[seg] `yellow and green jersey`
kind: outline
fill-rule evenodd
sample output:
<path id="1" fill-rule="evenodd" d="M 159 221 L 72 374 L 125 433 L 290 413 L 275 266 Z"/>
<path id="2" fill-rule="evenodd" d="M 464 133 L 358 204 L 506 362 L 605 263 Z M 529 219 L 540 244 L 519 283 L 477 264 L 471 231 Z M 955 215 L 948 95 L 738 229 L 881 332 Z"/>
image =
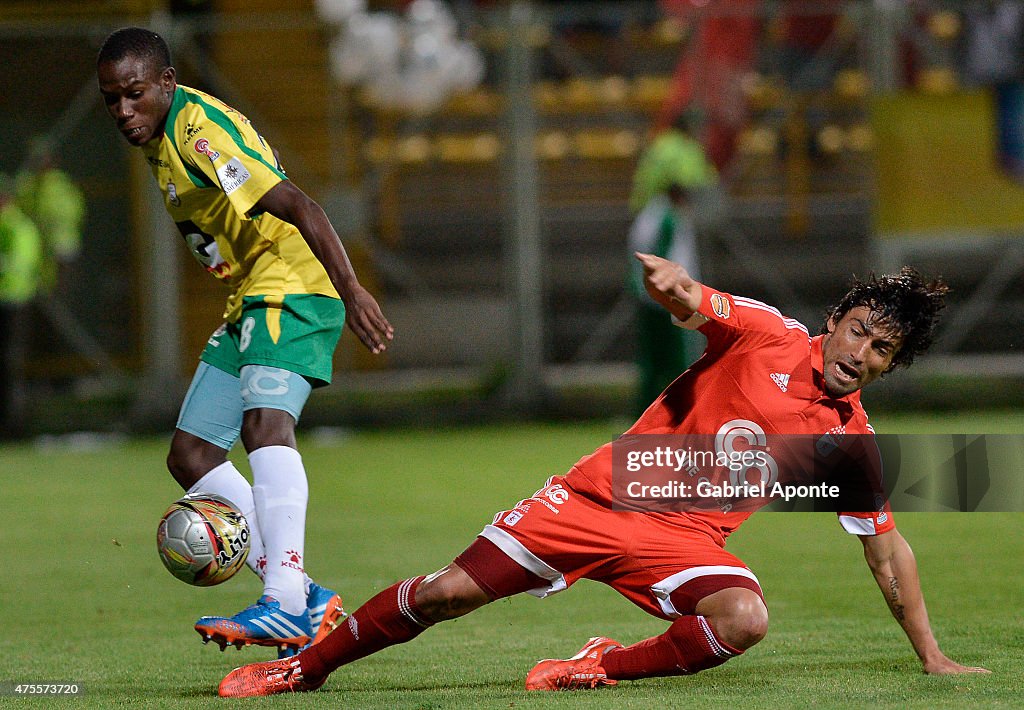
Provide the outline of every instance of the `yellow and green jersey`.
<path id="1" fill-rule="evenodd" d="M 166 207 L 198 261 L 212 274 L 232 289 L 223 317 L 231 323 L 239 318 L 243 297 L 259 295 L 277 299 L 289 294 L 318 294 L 339 298 L 326 272 L 296 227 L 271 215 L 254 211 L 255 204 L 273 187 L 286 178 L 268 143 L 256 132 L 247 118 L 211 95 L 178 84 L 161 138 L 142 147 L 161 189 Z"/>

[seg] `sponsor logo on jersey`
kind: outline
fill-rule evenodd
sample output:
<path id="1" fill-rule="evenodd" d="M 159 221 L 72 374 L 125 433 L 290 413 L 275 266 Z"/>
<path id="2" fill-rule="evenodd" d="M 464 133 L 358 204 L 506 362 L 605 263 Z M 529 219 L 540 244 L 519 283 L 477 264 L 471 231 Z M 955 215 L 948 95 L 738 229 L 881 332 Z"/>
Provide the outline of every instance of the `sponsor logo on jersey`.
<path id="1" fill-rule="evenodd" d="M 227 324 L 221 324 L 211 335 L 208 340 L 208 344 L 214 347 L 219 347 L 220 343 L 220 339 L 227 331 Z M 265 557 L 259 558 L 261 559 L 264 570 L 266 566 Z M 259 569 L 259 561 L 257 565 Z"/>
<path id="2" fill-rule="evenodd" d="M 197 134 L 203 130 L 203 126 L 196 126 L 191 123 L 187 123 L 185 128 L 184 135 L 184 144 L 187 145 Z"/>
<path id="3" fill-rule="evenodd" d="M 238 158 L 234 157 L 225 164 L 217 169 L 217 175 L 225 194 L 229 195 L 247 182 L 251 175 Z"/>
<path id="4" fill-rule="evenodd" d="M 523 516 L 522 511 L 514 510 L 504 517 L 503 522 L 510 527 L 514 526 Z"/>
<path id="5" fill-rule="evenodd" d="M 781 373 L 771 373 L 770 376 L 772 380 L 783 392 L 787 392 L 790 379 L 790 375 Z"/>
<path id="6" fill-rule="evenodd" d="M 197 153 L 208 156 L 211 160 L 215 160 L 220 157 L 220 153 L 213 149 L 210 145 L 208 140 L 204 138 L 199 138 L 194 145 L 194 149 Z"/>
<path id="7" fill-rule="evenodd" d="M 147 156 L 146 159 L 148 163 L 156 167 L 168 169 L 171 167 L 170 163 L 159 158 L 152 156 Z"/>
<path id="8" fill-rule="evenodd" d="M 171 205 L 178 207 L 181 205 L 181 201 L 177 194 L 176 187 L 173 181 L 167 181 L 167 188 L 168 200 Z"/>
<path id="9" fill-rule="evenodd" d="M 731 306 L 729 300 L 722 295 L 716 293 L 711 296 L 710 301 L 713 311 L 717 316 L 723 319 L 729 319 L 731 312 Z"/>
<path id="10" fill-rule="evenodd" d="M 547 498 L 557 505 L 561 505 L 567 501 L 569 497 L 569 493 L 560 484 L 556 484 L 550 487 L 544 492 Z"/>

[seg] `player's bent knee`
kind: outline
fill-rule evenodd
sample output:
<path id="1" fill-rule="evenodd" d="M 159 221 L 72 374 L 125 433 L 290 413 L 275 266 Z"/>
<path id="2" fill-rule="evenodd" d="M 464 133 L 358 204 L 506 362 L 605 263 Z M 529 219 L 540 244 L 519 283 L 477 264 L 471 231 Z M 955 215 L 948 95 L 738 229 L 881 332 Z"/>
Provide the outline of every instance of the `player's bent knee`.
<path id="1" fill-rule="evenodd" d="M 768 614 L 763 604 L 759 603 L 757 605 L 753 605 L 731 621 L 730 637 L 732 640 L 731 645 L 744 650 L 753 646 L 759 642 L 767 635 L 768 627 Z"/>
<path id="2" fill-rule="evenodd" d="M 722 628 L 715 627 L 723 641 L 738 649 L 745 650 L 760 642 L 768 632 L 768 615 L 762 603 L 758 608 L 751 606 L 728 617 L 719 624 Z"/>
<path id="3" fill-rule="evenodd" d="M 767 633 L 768 628 L 767 615 L 750 614 L 725 617 L 719 617 L 709 621 L 719 639 L 730 646 L 741 651 L 745 651 L 760 642 Z"/>
<path id="4" fill-rule="evenodd" d="M 703 599 L 697 607 L 697 612 L 706 617 L 721 640 L 733 647 L 742 650 L 750 648 L 764 638 L 768 630 L 768 612 L 760 596 L 749 589 L 737 588 L 729 588 L 715 593 Z"/>
<path id="5" fill-rule="evenodd" d="M 210 471 L 226 461 L 226 450 L 178 429 L 173 438 L 166 460 L 167 469 L 183 489 L 187 490 L 191 487 Z"/>
<path id="6" fill-rule="evenodd" d="M 415 602 L 420 611 L 433 621 L 444 621 L 462 616 L 488 603 L 490 599 L 468 575 L 456 565 L 449 565 L 427 577 L 421 582 L 416 591 Z"/>

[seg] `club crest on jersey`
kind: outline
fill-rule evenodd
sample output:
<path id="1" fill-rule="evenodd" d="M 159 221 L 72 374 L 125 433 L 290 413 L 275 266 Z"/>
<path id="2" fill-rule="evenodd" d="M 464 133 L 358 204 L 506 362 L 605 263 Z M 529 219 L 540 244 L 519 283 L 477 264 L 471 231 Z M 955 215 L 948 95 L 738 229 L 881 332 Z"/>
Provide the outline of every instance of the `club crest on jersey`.
<path id="1" fill-rule="evenodd" d="M 177 194 L 176 187 L 173 181 L 168 180 L 166 188 L 168 196 L 168 200 L 171 205 L 178 207 L 181 205 L 181 201 Z"/>
<path id="2" fill-rule="evenodd" d="M 816 450 L 819 456 L 826 457 L 834 451 L 840 446 L 845 435 L 845 425 L 839 425 L 831 429 L 820 437 L 816 443 Z"/>
<path id="3" fill-rule="evenodd" d="M 729 319 L 731 312 L 731 308 L 729 300 L 725 296 L 716 293 L 711 296 L 710 301 L 713 311 L 717 316 L 723 319 Z"/>
<path id="4" fill-rule="evenodd" d="M 209 141 L 205 138 L 199 138 L 194 145 L 194 149 L 197 153 L 208 156 L 211 160 L 215 160 L 220 157 L 220 153 L 210 147 Z"/>

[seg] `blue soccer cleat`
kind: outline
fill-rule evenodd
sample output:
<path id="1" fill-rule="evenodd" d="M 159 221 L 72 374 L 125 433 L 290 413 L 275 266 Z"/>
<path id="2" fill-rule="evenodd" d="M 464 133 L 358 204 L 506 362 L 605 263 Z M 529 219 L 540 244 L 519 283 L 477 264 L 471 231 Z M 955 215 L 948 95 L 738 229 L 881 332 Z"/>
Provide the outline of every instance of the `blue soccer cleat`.
<path id="1" fill-rule="evenodd" d="M 344 611 L 340 596 L 334 591 L 321 586 L 311 581 L 307 599 L 307 608 L 310 618 L 310 624 L 314 639 L 306 646 L 318 643 L 339 625 L 349 615 Z M 278 658 L 288 658 L 303 650 L 305 646 L 296 648 L 290 646 L 279 649 Z"/>
<path id="2" fill-rule="evenodd" d="M 263 595 L 255 604 L 230 617 L 207 616 L 199 619 L 194 628 L 203 638 L 205 644 L 212 640 L 219 645 L 222 651 L 230 644 L 239 649 L 248 645 L 271 646 L 281 648 L 299 648 L 309 643 L 314 638 L 308 610 L 304 610 L 298 615 L 289 614 L 281 610 L 279 602 L 271 597 Z"/>
<path id="3" fill-rule="evenodd" d="M 334 591 L 311 582 L 307 598 L 307 606 L 313 638 L 311 643 L 315 644 L 319 642 L 338 626 L 348 615 L 343 609 L 341 597 Z"/>

